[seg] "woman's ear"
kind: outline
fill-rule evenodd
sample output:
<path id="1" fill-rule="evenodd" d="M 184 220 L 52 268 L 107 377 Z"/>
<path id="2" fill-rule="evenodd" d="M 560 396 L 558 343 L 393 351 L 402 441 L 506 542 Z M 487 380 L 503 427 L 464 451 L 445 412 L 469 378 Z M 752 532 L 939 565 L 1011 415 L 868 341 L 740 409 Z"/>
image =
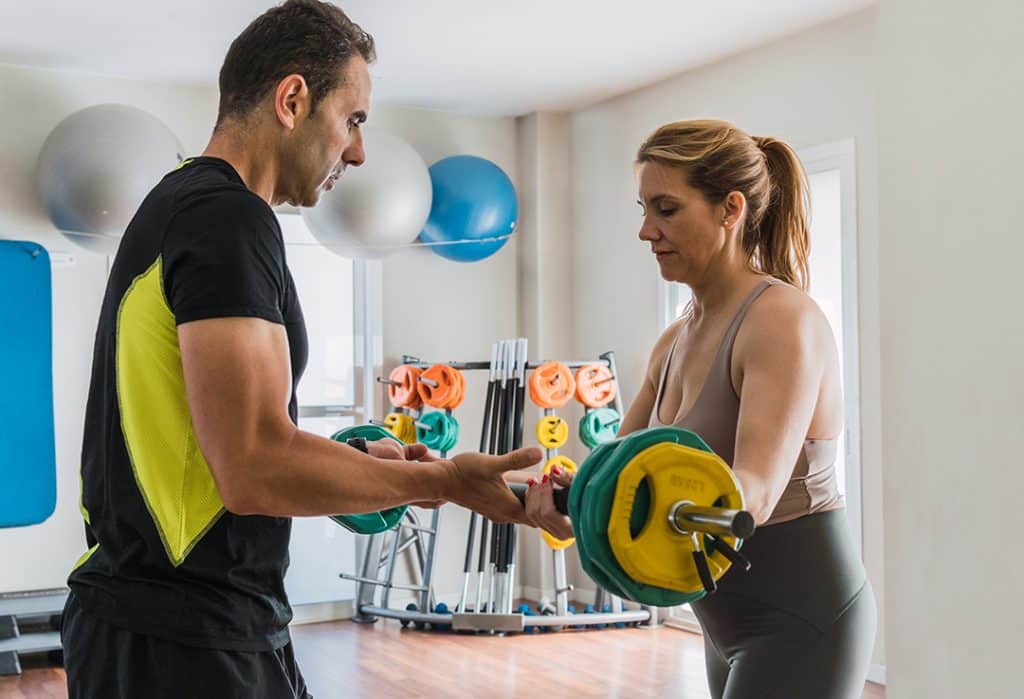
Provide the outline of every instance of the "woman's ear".
<path id="1" fill-rule="evenodd" d="M 731 228 L 735 226 L 744 219 L 746 212 L 746 203 L 744 195 L 740 192 L 736 191 L 731 191 L 725 198 L 722 203 L 723 216 L 722 225 L 725 228 Z"/>

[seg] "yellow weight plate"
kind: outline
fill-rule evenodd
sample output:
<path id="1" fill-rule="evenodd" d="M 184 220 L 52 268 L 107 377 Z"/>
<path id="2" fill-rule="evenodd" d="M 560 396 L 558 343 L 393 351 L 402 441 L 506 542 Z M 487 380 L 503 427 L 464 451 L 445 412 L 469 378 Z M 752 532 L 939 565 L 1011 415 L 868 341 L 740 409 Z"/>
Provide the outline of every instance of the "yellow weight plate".
<path id="1" fill-rule="evenodd" d="M 554 466 L 558 466 L 560 469 L 568 471 L 571 473 L 576 473 L 577 469 L 576 463 L 568 457 L 563 455 L 559 455 L 554 457 L 547 461 L 542 471 L 543 475 L 548 475 Z"/>
<path id="2" fill-rule="evenodd" d="M 559 455 L 549 460 L 545 465 L 542 472 L 545 475 L 550 474 L 552 467 L 557 465 L 560 469 L 572 473 L 576 473 L 577 469 L 576 463 L 567 457 Z M 561 550 L 570 546 L 575 542 L 575 538 L 563 539 L 558 539 L 546 531 L 542 529 L 541 534 L 542 538 L 552 550 Z M 563 420 L 563 424 L 568 429 L 566 424 Z"/>
<path id="3" fill-rule="evenodd" d="M 687 593 L 701 591 L 703 586 L 693 561 L 694 541 L 692 536 L 680 534 L 669 524 L 669 513 L 675 503 L 685 500 L 701 506 L 712 506 L 721 499 L 719 506 L 729 509 L 743 509 L 744 502 L 739 483 L 732 471 L 718 455 L 674 443 L 665 442 L 653 445 L 637 454 L 622 470 L 618 478 L 607 531 L 610 545 L 617 561 L 630 576 L 638 582 Z M 631 521 L 638 488 L 645 479 L 650 493 L 650 504 L 645 523 L 634 538 L 631 529 Z M 731 562 L 716 550 L 708 550 L 705 537 L 698 535 L 697 540 L 704 551 L 713 579 L 718 580 L 728 569 Z M 735 548 L 738 541 L 733 537 L 721 537 L 724 542 Z"/>
<path id="4" fill-rule="evenodd" d="M 558 416 L 545 416 L 537 423 L 536 432 L 537 439 L 541 446 L 547 449 L 554 449 L 559 448 L 567 442 L 569 434 L 569 427 L 567 422 Z"/>
<path id="5" fill-rule="evenodd" d="M 415 422 L 414 418 L 410 415 L 402 413 L 389 413 L 386 417 L 384 421 L 386 427 L 393 435 L 404 443 L 411 444 L 417 441 Z"/>

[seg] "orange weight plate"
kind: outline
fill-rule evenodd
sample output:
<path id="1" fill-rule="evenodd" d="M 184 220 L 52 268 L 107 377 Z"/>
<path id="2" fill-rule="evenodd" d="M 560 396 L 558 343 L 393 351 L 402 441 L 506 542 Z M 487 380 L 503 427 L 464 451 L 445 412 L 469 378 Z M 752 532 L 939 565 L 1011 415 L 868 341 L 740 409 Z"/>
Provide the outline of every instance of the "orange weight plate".
<path id="1" fill-rule="evenodd" d="M 616 394 L 616 383 L 608 367 L 600 364 L 583 365 L 577 372 L 575 377 L 576 387 L 575 394 L 577 400 L 588 407 L 593 408 L 603 407 L 613 400 Z"/>
<path id="2" fill-rule="evenodd" d="M 389 401 L 395 406 L 419 410 L 422 406 L 422 400 L 419 395 L 418 388 L 418 380 L 421 372 L 418 368 L 407 365 L 400 365 L 391 372 L 389 378 L 391 382 L 388 386 Z"/>
<path id="3" fill-rule="evenodd" d="M 556 408 L 564 406 L 573 396 L 576 389 L 576 382 L 569 368 L 563 363 L 556 361 L 551 361 L 543 364 L 532 372 L 529 381 L 529 388 L 531 399 L 534 403 L 543 408 Z"/>
<path id="4" fill-rule="evenodd" d="M 440 409 L 454 409 L 460 405 L 464 397 L 465 387 L 465 379 L 461 372 L 449 366 L 441 364 L 436 364 L 425 370 L 419 378 L 418 389 L 419 395 L 423 402 L 432 407 Z"/>

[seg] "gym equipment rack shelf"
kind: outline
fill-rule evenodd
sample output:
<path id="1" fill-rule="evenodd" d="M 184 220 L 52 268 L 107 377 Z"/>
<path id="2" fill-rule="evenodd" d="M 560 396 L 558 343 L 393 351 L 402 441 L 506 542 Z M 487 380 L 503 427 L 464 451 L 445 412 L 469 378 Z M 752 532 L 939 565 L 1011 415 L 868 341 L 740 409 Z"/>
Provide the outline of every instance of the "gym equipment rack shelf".
<path id="1" fill-rule="evenodd" d="M 366 536 L 359 574 L 340 573 L 340 577 L 357 583 L 354 622 L 373 623 L 379 618 L 394 619 L 418 629 L 435 628 L 469 632 L 520 633 L 534 627 L 552 627 L 556 630 L 569 627 L 611 627 L 634 624 L 654 627 L 659 618 L 654 608 L 623 609 L 622 600 L 597 585 L 592 613 L 570 613 L 568 605 L 568 592 L 573 588 L 565 583 L 565 550 L 554 550 L 555 604 L 550 613 L 531 615 L 512 612 L 511 607 L 514 584 L 509 574 L 480 608 L 488 611 L 467 611 L 469 564 L 473 533 L 471 527 L 467 547 L 467 566 L 461 601 L 451 613 L 435 604 L 432 582 L 441 508 L 433 510 L 430 527 L 422 526 L 415 511 L 411 507 L 394 530 Z M 415 553 L 413 578 L 418 578 L 419 583 L 403 584 L 393 582 L 397 559 L 410 550 Z M 444 362 L 458 371 L 492 371 L 491 381 L 495 380 L 496 360 L 501 365 L 500 350 L 495 349 L 491 361 Z M 524 341 L 521 356 L 513 357 L 510 349 L 507 357 L 505 378 L 511 378 L 517 368 L 520 378 L 525 378 L 526 371 L 540 367 L 544 362 L 527 362 Z M 618 383 L 614 352 L 600 354 L 599 360 L 561 362 L 571 369 L 597 364 L 608 366 L 614 381 Z M 390 607 L 390 590 L 412 591 L 419 594 L 419 604 L 411 603 L 405 610 Z M 414 356 L 404 355 L 401 364 L 424 369 L 433 365 Z M 621 392 L 616 390 L 613 403 L 617 413 L 623 414 Z M 484 573 L 478 572 L 478 602 Z"/>
<path id="2" fill-rule="evenodd" d="M 59 621 L 68 593 L 66 588 L 36 591 L 0 594 L 0 676 L 20 674 L 21 670 L 19 656 L 24 654 L 60 651 Z"/>

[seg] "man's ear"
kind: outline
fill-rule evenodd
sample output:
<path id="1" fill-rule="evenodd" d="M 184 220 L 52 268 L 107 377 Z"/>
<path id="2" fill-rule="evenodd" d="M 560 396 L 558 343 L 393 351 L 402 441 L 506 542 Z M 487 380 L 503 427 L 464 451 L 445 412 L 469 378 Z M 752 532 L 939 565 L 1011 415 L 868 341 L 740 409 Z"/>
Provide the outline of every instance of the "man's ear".
<path id="1" fill-rule="evenodd" d="M 288 129 L 294 129 L 300 118 L 309 113 L 309 90 L 304 77 L 298 74 L 291 74 L 280 80 L 274 94 L 274 106 L 276 116 L 280 123 Z"/>

